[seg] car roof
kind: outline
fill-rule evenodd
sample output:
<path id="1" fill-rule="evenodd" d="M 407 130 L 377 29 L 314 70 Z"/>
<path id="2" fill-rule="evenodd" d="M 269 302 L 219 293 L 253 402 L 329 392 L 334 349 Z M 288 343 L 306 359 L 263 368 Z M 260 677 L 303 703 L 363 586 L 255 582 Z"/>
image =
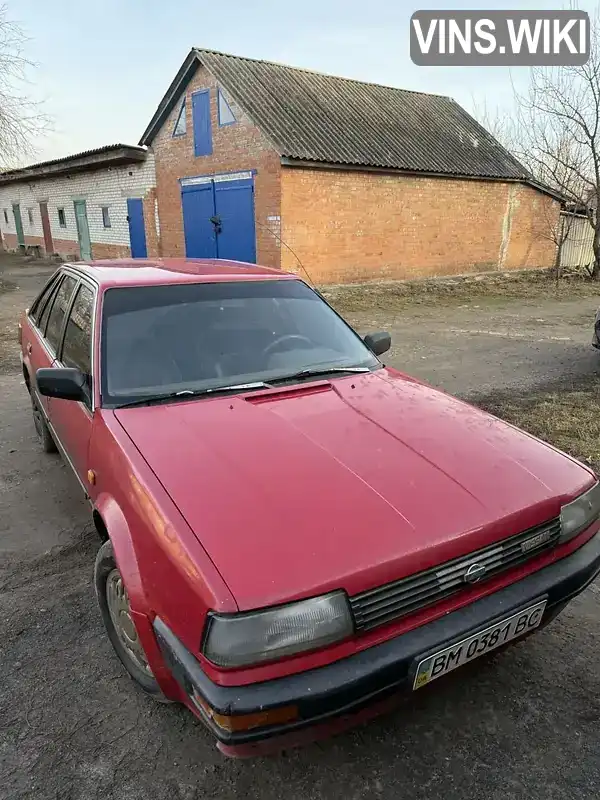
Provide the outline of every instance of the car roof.
<path id="1" fill-rule="evenodd" d="M 118 286 L 136 286 L 160 284 L 199 283 L 204 282 L 298 279 L 296 275 L 276 269 L 238 261 L 215 259 L 173 259 L 122 259 L 67 263 L 63 265 L 87 275 L 103 288 Z"/>

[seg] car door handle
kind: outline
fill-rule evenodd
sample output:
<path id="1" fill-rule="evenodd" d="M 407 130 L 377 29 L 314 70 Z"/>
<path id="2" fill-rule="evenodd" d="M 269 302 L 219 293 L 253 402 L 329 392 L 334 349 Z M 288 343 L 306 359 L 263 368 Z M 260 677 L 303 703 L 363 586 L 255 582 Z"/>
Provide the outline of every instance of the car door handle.
<path id="1" fill-rule="evenodd" d="M 32 346 L 31 343 L 27 343 L 26 350 L 27 354 L 31 354 L 32 350 Z"/>

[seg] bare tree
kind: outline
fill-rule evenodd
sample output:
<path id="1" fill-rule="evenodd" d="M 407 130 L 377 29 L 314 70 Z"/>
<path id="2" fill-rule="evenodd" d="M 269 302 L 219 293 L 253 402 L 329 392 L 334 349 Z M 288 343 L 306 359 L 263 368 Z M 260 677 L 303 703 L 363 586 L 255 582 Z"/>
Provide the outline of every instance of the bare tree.
<path id="1" fill-rule="evenodd" d="M 519 95 L 515 93 L 515 107 L 510 112 L 497 107 L 490 109 L 486 102 L 480 103 L 473 98 L 474 115 L 488 132 L 519 160 L 524 168 L 524 174 L 543 187 L 551 188 L 567 205 L 572 199 L 574 194 L 579 194 L 574 184 L 572 171 L 559 167 L 554 157 L 549 157 L 547 152 L 542 156 L 537 146 L 537 138 L 546 139 L 544 128 L 546 123 L 531 112 Z M 569 235 L 575 218 L 572 214 L 556 214 L 556 206 L 542 205 L 534 227 L 536 236 L 551 241 L 555 248 L 555 266 L 557 278 L 559 274 L 563 247 Z M 565 161 L 570 155 L 567 142 L 561 141 L 550 143 L 546 141 L 546 151 L 551 150 L 554 156 L 554 147 L 561 162 Z"/>
<path id="2" fill-rule="evenodd" d="M 49 126 L 49 118 L 42 112 L 39 104 L 30 98 L 25 90 L 27 86 L 27 74 L 34 65 L 23 53 L 27 39 L 21 27 L 9 19 L 7 5 L 0 4 L 0 169 L 5 169 L 21 165 L 27 159 L 34 155 L 36 148 L 36 140 Z"/>
<path id="3" fill-rule="evenodd" d="M 593 243 L 594 261 L 590 269 L 591 276 L 600 280 L 600 219 L 598 215 L 600 198 L 600 6 L 591 21 L 590 41 L 591 51 L 589 61 L 584 66 L 552 67 L 537 67 L 531 69 L 528 89 L 524 92 L 515 91 L 515 108 L 512 113 L 491 113 L 485 106 L 474 111 L 482 123 L 525 166 L 534 180 L 555 190 L 563 197 L 566 207 L 586 214 L 593 229 Z M 560 265 L 561 252 L 574 220 L 574 216 L 562 215 L 557 223 L 556 214 L 539 222 L 540 233 L 553 241 L 556 246 L 556 265 Z"/>
<path id="4" fill-rule="evenodd" d="M 528 168 L 536 180 L 555 189 L 563 196 L 567 208 L 587 215 L 594 232 L 594 263 L 591 271 L 592 277 L 598 278 L 600 271 L 600 226 L 597 211 L 600 188 L 600 132 L 599 128 L 600 98 L 600 42 L 596 35 L 594 51 L 588 63 L 580 67 L 533 68 L 528 92 L 517 96 L 517 109 L 515 127 L 519 134 L 518 144 L 514 145 L 513 152 Z M 545 228 L 557 247 L 557 266 L 560 262 L 562 246 L 569 234 L 574 217 L 562 215 L 558 224 Z"/>

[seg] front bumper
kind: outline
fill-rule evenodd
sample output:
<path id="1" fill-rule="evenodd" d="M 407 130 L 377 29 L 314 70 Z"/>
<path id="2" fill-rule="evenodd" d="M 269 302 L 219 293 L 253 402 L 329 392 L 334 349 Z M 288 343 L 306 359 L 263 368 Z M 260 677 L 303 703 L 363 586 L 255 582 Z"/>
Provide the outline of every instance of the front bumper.
<path id="1" fill-rule="evenodd" d="M 220 749 L 233 755 L 251 755 L 259 746 L 276 739 L 279 747 L 296 742 L 292 734 L 304 733 L 307 728 L 334 731 L 361 720 L 384 708 L 398 693 L 411 692 L 416 664 L 428 653 L 437 651 L 482 629 L 543 598 L 548 598 L 542 624 L 546 624 L 562 610 L 567 602 L 588 586 L 600 572 L 600 532 L 575 552 L 511 585 L 439 619 L 330 665 L 298 674 L 249 685 L 228 687 L 217 685 L 206 676 L 199 663 L 159 617 L 154 620 L 154 630 L 165 661 L 193 707 L 201 711 L 193 698 L 194 694 L 216 713 L 229 716 L 248 715 L 289 706 L 298 707 L 298 718 L 292 722 L 247 730 L 227 731 L 203 713 L 203 718 L 218 740 Z"/>

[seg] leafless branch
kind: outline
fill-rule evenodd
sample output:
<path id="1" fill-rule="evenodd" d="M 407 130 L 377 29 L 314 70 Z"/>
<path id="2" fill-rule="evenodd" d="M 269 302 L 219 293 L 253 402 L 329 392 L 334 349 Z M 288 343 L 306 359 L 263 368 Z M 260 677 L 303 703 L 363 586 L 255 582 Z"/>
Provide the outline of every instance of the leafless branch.
<path id="1" fill-rule="evenodd" d="M 523 92 L 517 91 L 513 85 L 515 104 L 514 114 L 489 114 L 488 108 L 476 109 L 476 116 L 525 167 L 535 180 L 552 188 L 561 194 L 568 206 L 586 214 L 594 230 L 594 257 L 593 276 L 600 279 L 600 220 L 597 212 L 600 205 L 600 5 L 591 19 L 591 53 L 588 62 L 582 66 L 560 67 L 536 67 L 531 69 L 528 88 Z M 552 240 L 557 248 L 557 259 L 571 228 L 573 217 L 563 215 L 557 225 L 555 213 L 550 215 L 543 211 L 538 222 L 543 235 Z"/>
<path id="2" fill-rule="evenodd" d="M 5 169 L 20 165 L 35 154 L 37 138 L 50 128 L 50 118 L 42 111 L 40 104 L 30 98 L 27 92 L 29 71 L 36 66 L 25 55 L 26 36 L 19 25 L 9 19 L 7 6 L 1 3 L 0 8 L 0 169 Z"/>

